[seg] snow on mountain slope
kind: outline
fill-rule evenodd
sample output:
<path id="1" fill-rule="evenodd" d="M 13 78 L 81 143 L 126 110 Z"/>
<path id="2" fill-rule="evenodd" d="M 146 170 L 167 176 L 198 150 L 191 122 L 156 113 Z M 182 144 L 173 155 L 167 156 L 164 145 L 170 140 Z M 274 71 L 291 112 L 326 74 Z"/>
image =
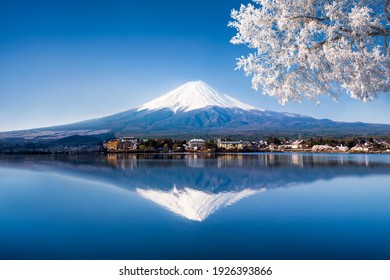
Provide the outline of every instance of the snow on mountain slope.
<path id="1" fill-rule="evenodd" d="M 201 81 L 196 81 L 194 82 L 189 82 L 170 92 L 160 97 L 142 105 L 136 109 L 137 111 L 146 110 L 157 110 L 167 108 L 174 112 L 182 111 L 186 112 L 207 107 L 213 106 L 225 108 L 237 108 L 245 110 L 262 110 L 255 107 L 241 102 L 234 98 L 225 94 L 220 94 L 205 83 Z"/>
<path id="2" fill-rule="evenodd" d="M 178 190 L 175 186 L 171 191 L 153 190 L 146 190 L 138 188 L 136 190 L 141 196 L 154 202 L 170 210 L 171 211 L 188 219 L 196 221 L 203 221 L 211 214 L 221 207 L 231 205 L 244 198 L 260 192 L 265 192 L 265 188 L 258 190 L 246 189 L 236 192 L 225 192 L 214 194 L 188 188 Z"/>

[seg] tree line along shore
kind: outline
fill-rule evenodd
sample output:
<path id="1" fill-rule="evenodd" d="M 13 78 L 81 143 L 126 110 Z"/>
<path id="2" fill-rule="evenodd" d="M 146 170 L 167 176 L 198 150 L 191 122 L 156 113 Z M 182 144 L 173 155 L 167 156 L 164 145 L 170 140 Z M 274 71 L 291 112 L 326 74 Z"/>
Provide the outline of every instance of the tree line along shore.
<path id="1" fill-rule="evenodd" d="M 207 139 L 196 138 L 190 139 L 154 138 L 119 137 L 105 140 L 90 136 L 79 136 L 77 135 L 53 141 L 33 141 L 5 142 L 0 141 L 0 153 L 4 154 L 23 153 L 46 153 L 50 154 L 71 153 L 94 153 L 98 152 L 109 153 L 202 153 L 245 152 L 316 152 L 349 153 L 390 153 L 390 137 L 374 138 L 376 137 L 355 137 L 337 138 L 333 137 L 321 138 L 294 139 L 282 137 L 269 137 L 261 139 L 250 140 L 232 139 L 227 138 Z"/>
<path id="2" fill-rule="evenodd" d="M 198 138 L 194 138 L 189 140 L 179 140 L 163 138 L 161 139 L 139 139 L 132 137 L 119 137 L 121 138 L 112 139 L 103 143 L 103 150 L 107 152 L 250 152 L 289 151 L 324 152 L 337 152 L 390 153 L 390 139 L 383 138 L 379 139 L 371 137 L 365 138 L 322 138 L 294 139 L 270 137 L 264 139 L 249 141 L 250 140 L 228 139 L 210 139 L 206 140 Z"/>

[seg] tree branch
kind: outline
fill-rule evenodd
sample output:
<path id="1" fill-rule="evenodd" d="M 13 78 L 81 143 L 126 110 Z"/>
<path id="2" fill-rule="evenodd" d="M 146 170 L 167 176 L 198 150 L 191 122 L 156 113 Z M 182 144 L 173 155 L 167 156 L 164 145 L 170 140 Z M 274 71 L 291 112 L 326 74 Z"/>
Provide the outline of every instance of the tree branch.
<path id="1" fill-rule="evenodd" d="M 327 18 L 320 18 L 312 16 L 299 15 L 301 16 L 296 16 L 288 18 L 289 19 L 302 19 L 311 20 L 320 21 L 318 22 L 329 20 L 329 18 L 325 17 Z"/>
<path id="2" fill-rule="evenodd" d="M 386 28 L 384 29 L 377 29 L 377 31 L 368 32 L 367 35 L 367 36 L 371 37 L 380 36 L 389 36 L 390 34 L 390 28 Z"/>
<path id="3" fill-rule="evenodd" d="M 310 51 L 318 48 L 324 45 L 329 42 L 335 41 L 339 39 L 341 39 L 341 37 L 343 36 L 340 35 L 336 36 L 328 40 L 325 40 L 318 43 L 314 45 L 309 48 Z"/>
<path id="4" fill-rule="evenodd" d="M 390 22 L 390 0 L 384 0 L 384 5 L 383 10 L 384 8 L 384 14 L 389 24 Z"/>

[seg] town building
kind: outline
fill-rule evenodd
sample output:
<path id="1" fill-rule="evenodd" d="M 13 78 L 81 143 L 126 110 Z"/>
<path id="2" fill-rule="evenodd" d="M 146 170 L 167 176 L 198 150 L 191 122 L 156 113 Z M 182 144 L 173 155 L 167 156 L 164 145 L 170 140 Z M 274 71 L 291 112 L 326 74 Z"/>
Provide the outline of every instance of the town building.
<path id="1" fill-rule="evenodd" d="M 291 143 L 291 149 L 301 149 L 302 147 L 302 142 L 304 141 L 300 140 L 297 140 Z"/>
<path id="2" fill-rule="evenodd" d="M 244 147 L 244 145 L 242 141 L 241 140 L 237 141 L 226 140 L 218 139 L 217 139 L 217 146 L 219 149 L 234 150 L 242 150 Z"/>
<path id="3" fill-rule="evenodd" d="M 350 151 L 353 152 L 369 152 L 373 150 L 373 146 L 372 145 L 368 143 L 363 143 L 365 144 L 358 144 L 351 148 Z"/>
<path id="4" fill-rule="evenodd" d="M 272 151 L 278 149 L 278 146 L 273 143 L 272 143 L 265 148 Z"/>
<path id="5" fill-rule="evenodd" d="M 138 147 L 138 140 L 133 137 L 123 137 L 119 139 L 118 148 L 119 151 L 127 151 L 136 150 Z"/>
<path id="6" fill-rule="evenodd" d="M 117 151 L 118 149 L 119 140 L 117 139 L 113 140 L 110 140 L 103 144 L 103 146 L 106 150 L 111 151 Z"/>
<path id="7" fill-rule="evenodd" d="M 322 152 L 333 151 L 334 149 L 334 147 L 327 145 L 314 145 L 311 150 L 313 151 L 311 152 Z"/>
<path id="8" fill-rule="evenodd" d="M 205 144 L 205 140 L 201 139 L 192 139 L 188 141 L 187 146 L 189 149 L 194 150 L 199 150 L 204 148 Z"/>
<path id="9" fill-rule="evenodd" d="M 336 149 L 341 152 L 346 152 L 350 149 L 346 146 L 340 145 L 342 146 L 337 146 Z"/>

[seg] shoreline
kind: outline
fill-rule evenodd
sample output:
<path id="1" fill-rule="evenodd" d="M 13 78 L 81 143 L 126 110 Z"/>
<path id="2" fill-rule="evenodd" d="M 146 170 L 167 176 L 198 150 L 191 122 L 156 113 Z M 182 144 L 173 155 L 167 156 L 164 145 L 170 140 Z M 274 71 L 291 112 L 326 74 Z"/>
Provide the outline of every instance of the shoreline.
<path id="1" fill-rule="evenodd" d="M 217 155 L 240 154 L 255 154 L 274 153 L 276 154 L 280 153 L 303 154 L 379 154 L 390 155 L 390 151 L 324 151 L 313 151 L 309 149 L 300 149 L 298 150 L 269 150 L 247 151 L 190 151 L 170 152 L 148 151 L 143 152 L 137 151 L 80 151 L 76 152 L 72 151 L 45 152 L 35 151 L 5 152 L 0 152 L 0 156 L 3 155 L 79 155 L 127 155 L 125 154 L 134 155 L 143 155 L 147 154 L 156 155 Z"/>

